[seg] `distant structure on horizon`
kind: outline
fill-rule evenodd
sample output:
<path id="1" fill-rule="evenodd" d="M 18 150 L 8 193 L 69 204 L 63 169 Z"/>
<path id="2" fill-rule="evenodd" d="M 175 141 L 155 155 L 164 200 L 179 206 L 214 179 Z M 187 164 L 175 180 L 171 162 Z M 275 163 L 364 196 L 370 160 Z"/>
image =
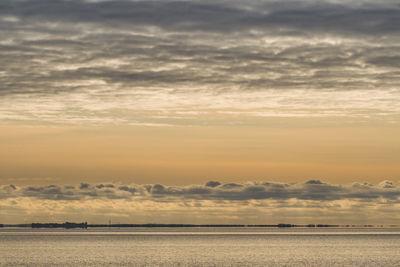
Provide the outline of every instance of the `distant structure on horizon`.
<path id="1" fill-rule="evenodd" d="M 64 229 L 80 228 L 87 229 L 88 225 L 87 222 L 82 223 L 78 223 L 67 222 L 63 223 L 32 223 L 31 227 L 34 228 L 66 228 Z"/>
<path id="2" fill-rule="evenodd" d="M 311 228 L 332 227 L 360 227 L 364 228 L 379 227 L 379 228 L 386 227 L 392 227 L 400 228 L 400 225 L 384 225 L 382 224 L 376 225 L 358 224 L 360 225 L 340 224 L 289 224 L 283 223 L 267 225 L 268 224 L 156 224 L 152 223 L 144 224 L 119 224 L 121 223 L 112 224 L 111 220 L 106 224 L 88 224 L 87 222 L 77 223 L 70 222 L 60 223 L 42 223 L 20 224 L 0 224 L 0 228 L 7 227 L 15 227 L 38 228 L 61 228 L 68 229 L 79 228 L 83 229 L 94 228 L 118 228 L 136 227 L 154 228 L 171 227 L 175 228 L 194 227 L 260 227 L 294 228 L 303 227 Z"/>

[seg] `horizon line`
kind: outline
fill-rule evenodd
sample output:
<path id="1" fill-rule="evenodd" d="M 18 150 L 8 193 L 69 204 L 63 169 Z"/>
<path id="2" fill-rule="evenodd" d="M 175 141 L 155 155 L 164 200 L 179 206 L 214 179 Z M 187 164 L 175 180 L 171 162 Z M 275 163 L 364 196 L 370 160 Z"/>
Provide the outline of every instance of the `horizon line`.
<path id="1" fill-rule="evenodd" d="M 63 228 L 67 229 L 74 228 L 139 228 L 154 228 L 161 227 L 178 228 L 201 227 L 205 228 L 218 227 L 247 227 L 254 228 L 258 227 L 269 228 L 335 228 L 396 228 L 396 227 L 400 228 L 400 225 L 392 224 L 317 224 L 312 223 L 308 224 L 290 224 L 286 223 L 272 224 L 183 224 L 173 223 L 169 224 L 165 223 L 164 224 L 154 223 L 140 223 L 134 224 L 128 223 L 106 224 L 96 224 L 84 222 L 79 223 L 69 222 L 65 222 L 63 223 L 35 223 L 13 224 L 0 224 L 0 228 L 11 228 L 15 227 L 26 228 Z"/>

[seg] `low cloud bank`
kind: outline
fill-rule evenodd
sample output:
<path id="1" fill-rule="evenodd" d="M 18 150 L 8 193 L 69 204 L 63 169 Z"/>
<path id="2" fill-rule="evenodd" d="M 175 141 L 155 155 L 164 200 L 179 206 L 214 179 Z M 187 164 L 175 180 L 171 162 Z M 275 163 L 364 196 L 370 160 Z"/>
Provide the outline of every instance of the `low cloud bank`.
<path id="1" fill-rule="evenodd" d="M 250 182 L 242 183 L 223 183 L 216 181 L 210 181 L 203 185 L 173 186 L 158 184 L 133 185 L 111 184 L 93 184 L 83 183 L 76 185 L 23 186 L 7 185 L 0 187 L 0 199 L 19 198 L 31 198 L 47 200 L 74 200 L 97 199 L 138 199 L 160 201 L 197 200 L 220 200 L 235 201 L 258 200 L 288 200 L 290 199 L 324 201 L 345 200 L 345 199 L 370 201 L 379 199 L 383 199 L 393 201 L 398 201 L 400 194 L 400 186 L 390 181 L 384 181 L 378 184 L 364 183 L 354 183 L 346 185 L 334 184 L 326 183 L 319 180 L 310 180 L 303 183 Z"/>
<path id="2" fill-rule="evenodd" d="M 400 186 L 387 180 L 377 184 L 366 183 L 340 184 L 330 184 L 315 179 L 300 183 L 253 182 L 237 183 L 227 183 L 211 181 L 202 185 L 170 186 L 159 184 L 132 185 L 112 183 L 96 184 L 83 183 L 74 185 L 23 186 L 7 185 L 0 186 L 0 223 L 44 222 L 53 221 L 87 221 L 91 223 L 106 223 L 110 220 L 121 223 L 194 223 L 207 224 L 211 223 L 240 224 L 273 224 L 285 222 L 298 224 L 313 223 L 344 224 L 398 224 L 400 217 Z"/>

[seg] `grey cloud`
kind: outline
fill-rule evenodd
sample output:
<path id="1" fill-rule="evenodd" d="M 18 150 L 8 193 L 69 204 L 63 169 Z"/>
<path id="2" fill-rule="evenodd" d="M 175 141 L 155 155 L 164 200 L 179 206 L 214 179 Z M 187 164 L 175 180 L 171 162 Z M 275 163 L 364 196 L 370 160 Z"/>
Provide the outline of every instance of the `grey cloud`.
<path id="1" fill-rule="evenodd" d="M 70 189 L 63 190 L 63 188 L 57 186 L 51 185 L 47 186 L 37 187 L 32 186 L 24 188 L 21 189 L 21 196 L 28 197 L 32 197 L 40 199 L 59 200 L 79 200 L 79 198 L 74 192 L 69 190 Z"/>
<path id="2" fill-rule="evenodd" d="M 8 187 L 13 190 L 16 190 L 16 186 L 12 184 L 11 183 Z"/>
<path id="3" fill-rule="evenodd" d="M 85 189 L 89 188 L 90 185 L 87 183 L 81 183 L 79 187 L 81 189 Z"/>
<path id="4" fill-rule="evenodd" d="M 200 186 L 178 187 L 169 187 L 162 185 L 158 184 L 154 184 L 156 185 L 153 185 L 150 192 L 152 197 L 160 198 L 165 197 L 181 197 L 185 198 L 186 196 L 190 196 L 194 198 L 202 198 L 203 195 L 207 195 L 211 193 L 212 192 L 208 187 Z"/>
<path id="5" fill-rule="evenodd" d="M 400 86 L 398 66 L 400 34 L 399 29 L 400 8 L 397 3 L 389 1 L 372 4 L 368 2 L 357 4 L 322 1 L 247 1 L 245 5 L 242 1 L 104 1 L 100 2 L 39 0 L 15 1 L 7 0 L 0 2 L 0 62 L 0 97 L 6 100 L 0 103 L 0 118 L 42 119 L 55 120 L 63 118 L 67 121 L 104 118 L 104 110 L 88 110 L 88 99 L 99 104 L 106 103 L 108 108 L 120 108 L 119 103 L 109 104 L 118 96 L 128 94 L 129 107 L 136 107 L 139 100 L 146 102 L 148 93 L 155 89 L 155 94 L 192 98 L 191 94 L 201 90 L 206 95 L 225 96 L 232 92 L 254 92 L 272 89 L 333 90 L 374 90 L 389 91 Z M 22 107 L 31 106 L 23 103 L 31 103 L 30 95 L 42 98 L 44 103 L 55 104 L 55 108 L 44 115 L 40 113 L 44 108 L 31 107 L 37 110 L 10 110 L 8 103 L 19 100 Z M 153 122 L 152 115 L 137 108 L 136 112 L 147 122 Z M 65 102 L 51 98 L 62 93 L 62 100 L 67 101 L 69 93 L 82 101 Z M 398 107 L 395 103 L 390 105 L 390 112 L 397 112 Z M 384 114 L 385 110 L 367 110 L 371 112 Z M 123 117 L 125 121 L 133 121 L 131 117 Z M 174 108 L 184 108 L 179 102 Z M 281 100 L 281 107 L 288 108 Z"/>
<path id="6" fill-rule="evenodd" d="M 377 66 L 380 66 L 394 68 L 400 68 L 400 56 L 397 54 L 390 56 L 379 56 L 368 59 L 367 63 L 373 64 Z"/>
<path id="7" fill-rule="evenodd" d="M 19 193 L 14 196 L 27 197 L 31 197 L 40 199 L 57 200 L 80 200 L 87 197 L 92 198 L 101 198 L 112 199 L 129 198 L 129 196 L 120 193 L 119 190 L 115 190 L 115 185 L 111 184 L 107 184 L 91 185 L 86 183 L 82 183 L 79 187 L 69 186 L 60 186 L 54 185 L 34 187 L 36 186 L 30 186 L 22 188 L 18 188 Z"/>
<path id="8" fill-rule="evenodd" d="M 242 184 L 234 183 L 229 183 L 221 185 L 222 188 L 227 189 L 231 189 L 243 187 L 243 185 Z"/>
<path id="9" fill-rule="evenodd" d="M 75 189 L 75 186 L 71 186 L 67 185 L 63 187 L 66 189 Z"/>
<path id="10" fill-rule="evenodd" d="M 138 191 L 137 190 L 135 187 L 124 186 L 121 186 L 117 188 L 122 191 L 126 191 L 131 193 L 133 194 Z"/>
<path id="11" fill-rule="evenodd" d="M 386 181 L 384 181 L 380 183 L 379 182 L 379 186 L 383 187 L 384 188 L 394 188 L 396 187 L 392 181 L 384 180 Z"/>
<path id="12" fill-rule="evenodd" d="M 380 184 L 356 183 L 349 185 L 341 185 L 325 183 L 318 180 L 310 180 L 303 183 L 288 183 L 288 184 L 268 182 L 226 183 L 213 182 L 211 187 L 210 182 L 205 185 L 175 186 L 168 186 L 159 184 L 149 185 L 120 185 L 108 184 L 103 186 L 86 184 L 82 187 L 70 187 L 53 185 L 36 187 L 34 186 L 20 187 L 2 186 L 0 193 L 0 197 L 5 198 L 28 197 L 41 199 L 58 200 L 78 200 L 87 198 L 96 199 L 136 199 L 160 201 L 176 201 L 193 199 L 198 200 L 229 201 L 266 200 L 270 200 L 283 201 L 291 199 L 316 201 L 353 200 L 372 202 L 382 199 L 393 201 L 399 201 L 400 193 L 400 187 L 391 181 L 384 181 Z"/>
<path id="13" fill-rule="evenodd" d="M 216 187 L 220 185 L 221 185 L 221 183 L 217 181 L 210 181 L 205 184 L 207 187 Z"/>
<path id="14" fill-rule="evenodd" d="M 324 183 L 319 180 L 310 180 L 305 183 L 307 184 L 316 184 L 320 185 Z"/>
<path id="15" fill-rule="evenodd" d="M 351 38 L 355 37 L 353 31 L 373 35 L 374 42 L 392 42 L 386 31 L 398 31 L 398 27 L 387 26 L 399 24 L 399 8 L 394 8 L 362 10 L 329 4 L 300 5 L 296 2 L 279 5 L 268 3 L 263 7 L 266 15 L 258 12 L 229 7 L 229 2 L 209 4 L 201 4 L 194 2 L 150 2 L 146 1 L 140 2 L 117 1 L 96 3 L 89 3 L 81 1 L 43 1 L 5 2 L 3 10 L 13 10 L 22 18 L 35 20 L 31 23 L 21 21 L 15 31 L 10 32 L 6 31 L 4 35 L 14 39 L 13 45 L 3 45 L 3 50 L 18 52 L 18 60 L 28 61 L 39 56 L 43 60 L 66 63 L 90 62 L 93 58 L 120 58 L 130 54 L 143 55 L 154 64 L 177 61 L 178 56 L 189 57 L 187 62 L 204 60 L 208 64 L 227 62 L 233 63 L 235 59 L 243 61 L 257 68 L 251 61 L 256 60 L 268 63 L 275 63 L 302 59 L 301 54 L 307 51 L 318 55 L 318 47 L 300 47 L 299 55 L 294 51 L 297 58 L 281 56 L 271 56 L 277 53 L 267 53 L 255 44 L 245 48 L 239 41 L 246 40 L 256 41 L 260 38 L 273 38 L 294 33 L 305 38 L 310 38 L 316 28 L 320 28 L 324 38 L 329 32 L 352 31 Z M 25 40 L 24 35 L 15 35 L 18 30 L 25 32 L 34 29 L 39 30 L 43 27 L 39 20 L 53 20 L 60 26 L 60 20 L 64 23 L 90 22 L 95 23 L 95 27 L 88 26 L 88 30 L 103 29 L 102 31 L 92 33 L 82 32 L 82 27 L 65 27 L 74 29 L 68 34 L 62 34 L 61 29 L 55 25 L 56 31 L 48 33 L 48 29 L 43 29 L 44 37 Z M 153 74 L 145 69 L 138 75 L 134 73 L 108 70 L 84 74 L 91 68 L 81 68 L 73 77 L 82 79 L 97 73 L 101 76 L 108 73 L 117 79 L 127 78 L 136 80 L 159 79 L 167 79 L 173 72 L 158 72 Z M 201 40 L 205 43 L 214 38 L 213 31 L 226 35 L 226 41 L 235 41 L 238 50 L 220 49 L 221 41 L 216 48 L 212 45 L 202 47 L 191 44 L 191 40 Z M 310 60 L 314 65 L 347 65 L 351 62 L 342 59 L 340 54 L 342 46 L 336 50 L 322 49 L 322 54 L 331 56 L 330 62 Z M 160 37 L 151 36 L 143 26 L 172 27 L 171 32 L 167 29 L 161 30 L 168 35 Z M 385 53 L 367 61 L 372 64 L 388 64 L 396 66 Z M 63 76 L 73 75 L 66 72 L 53 72 L 44 77 L 36 76 L 38 81 L 42 78 L 56 77 L 61 80 Z M 248 32 L 259 28 L 269 30 L 258 34 Z M 134 30 L 117 33 L 111 28 Z M 179 80 L 179 74 L 184 78 L 186 73 L 178 73 L 171 80 Z M 215 77 L 215 72 L 209 79 L 216 78 L 221 81 L 226 76 Z M 385 40 L 376 39 L 378 34 L 384 36 Z M 185 81 L 194 78 L 192 73 Z M 197 29 L 203 33 L 193 33 Z M 246 50 L 257 51 L 251 54 Z M 82 51 L 76 56 L 72 53 Z M 36 65 L 39 69 L 44 66 Z M 109 20 L 116 21 L 110 24 Z M 231 30 L 235 36 L 230 35 Z M 379 29 L 373 29 L 381 25 Z M 134 28 L 139 25 L 139 29 Z"/>
<path id="16" fill-rule="evenodd" d="M 337 32 L 351 32 L 369 34 L 385 34 L 399 31 L 398 25 L 399 21 L 399 6 L 395 4 L 389 6 L 384 4 L 371 6 L 366 5 L 356 8 L 343 4 L 334 4 L 327 2 L 316 3 L 304 1 L 300 4 L 296 1 L 288 1 L 284 4 L 277 4 L 271 1 L 266 1 L 256 9 L 250 9 L 255 5 L 248 1 L 248 6 L 244 9 L 233 5 L 228 1 L 223 2 L 203 3 L 191 1 L 110 1 L 93 3 L 81 1 L 59 1 L 49 0 L 14 2 L 16 1 L 4 1 L 1 11 L 5 15 L 13 15 L 19 18 L 57 22 L 72 22 L 100 23 L 108 27 L 150 26 L 155 26 L 175 31 L 189 31 L 198 30 L 202 31 L 233 32 L 249 29 L 279 29 L 287 34 L 293 34 L 297 31 L 307 31 L 318 30 L 322 32 L 332 31 Z"/>
<path id="17" fill-rule="evenodd" d="M 100 184 L 96 185 L 96 188 L 100 189 L 105 188 L 112 188 L 116 187 L 112 184 Z"/>

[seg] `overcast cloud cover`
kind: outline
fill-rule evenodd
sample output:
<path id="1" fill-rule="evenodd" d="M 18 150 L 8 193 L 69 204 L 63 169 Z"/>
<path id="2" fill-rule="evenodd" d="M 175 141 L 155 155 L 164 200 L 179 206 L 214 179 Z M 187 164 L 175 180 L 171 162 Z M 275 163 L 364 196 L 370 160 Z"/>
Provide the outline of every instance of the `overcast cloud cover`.
<path id="1" fill-rule="evenodd" d="M 400 206 L 400 186 L 390 181 L 384 181 L 378 184 L 364 183 L 356 183 L 343 185 L 326 183 L 319 180 L 310 180 L 303 183 L 252 182 L 240 183 L 222 183 L 214 180 L 202 185 L 172 186 L 157 184 L 138 185 L 106 184 L 95 184 L 32 186 L 21 187 L 13 185 L 0 186 L 0 208 L 2 212 L 2 222 L 8 223 L 35 220 L 40 221 L 72 219 L 104 223 L 111 217 L 115 221 L 130 223 L 146 223 L 150 222 L 165 223 L 278 223 L 288 219 L 292 223 L 369 223 L 380 223 L 385 224 L 398 222 L 399 218 L 398 210 Z"/>
<path id="2" fill-rule="evenodd" d="M 217 115 L 224 118 L 220 123 L 237 122 L 238 115 L 251 118 L 276 117 L 342 117 L 362 119 L 378 119 L 396 124 L 400 116 L 400 4 L 396 1 L 183 1 L 160 0 L 156 1 L 2 0 L 0 7 L 0 119 L 5 120 L 20 120 L 67 123 L 113 123 L 153 125 L 212 123 Z"/>

